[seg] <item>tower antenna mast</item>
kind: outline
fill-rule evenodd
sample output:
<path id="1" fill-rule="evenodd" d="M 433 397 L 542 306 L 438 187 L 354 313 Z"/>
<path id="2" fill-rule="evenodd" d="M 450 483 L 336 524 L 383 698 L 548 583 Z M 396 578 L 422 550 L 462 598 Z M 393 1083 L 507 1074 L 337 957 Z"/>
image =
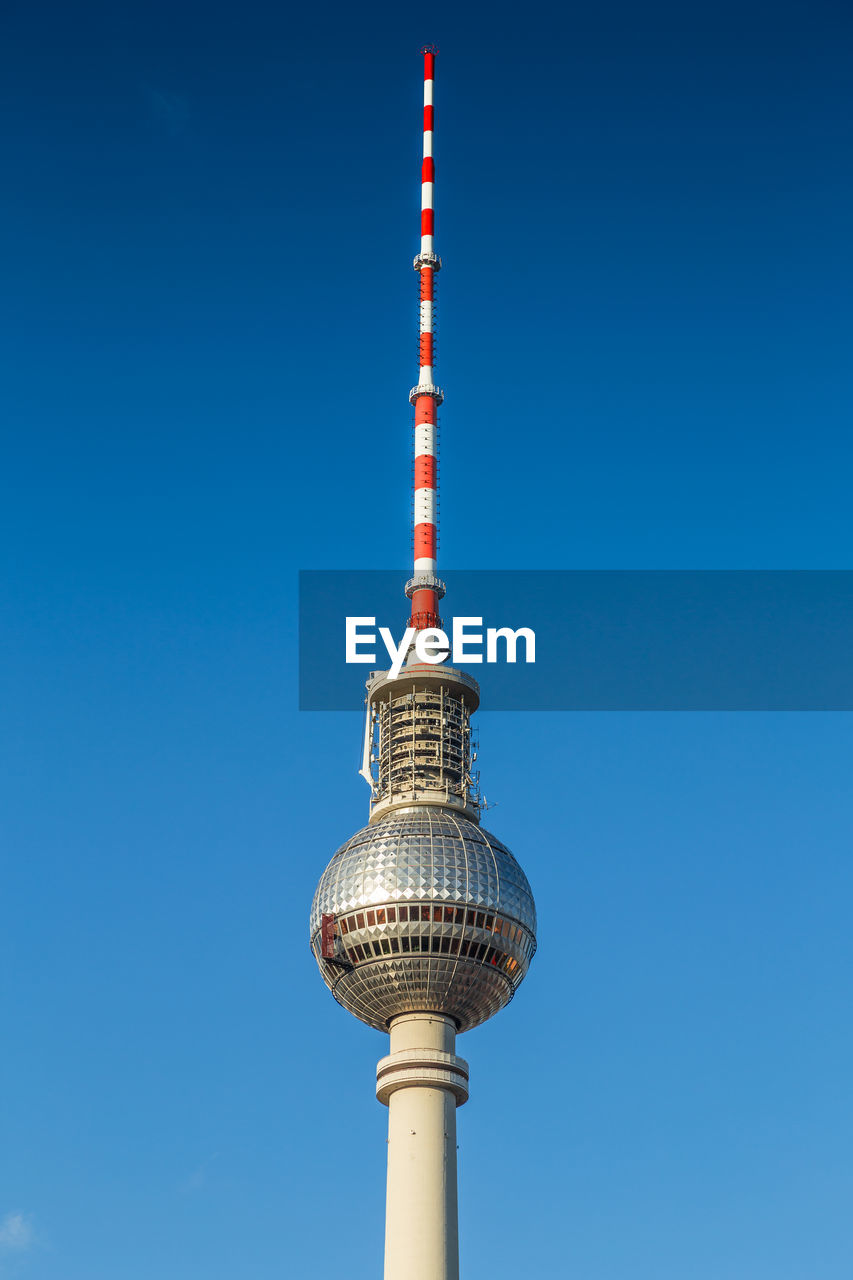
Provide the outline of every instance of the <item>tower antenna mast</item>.
<path id="1" fill-rule="evenodd" d="M 420 250 L 412 264 L 419 277 L 419 378 L 409 397 L 415 409 L 414 448 L 414 574 L 405 587 L 411 602 L 410 626 L 418 630 L 441 627 L 437 603 L 444 594 L 444 585 L 437 576 L 437 411 L 444 395 L 435 382 L 435 309 L 436 278 L 442 264 L 434 248 L 435 228 L 434 194 L 435 190 L 434 138 L 435 134 L 434 90 L 436 47 L 428 44 L 422 50 L 424 62 L 423 117 L 423 154 L 421 174 L 421 227 Z"/>

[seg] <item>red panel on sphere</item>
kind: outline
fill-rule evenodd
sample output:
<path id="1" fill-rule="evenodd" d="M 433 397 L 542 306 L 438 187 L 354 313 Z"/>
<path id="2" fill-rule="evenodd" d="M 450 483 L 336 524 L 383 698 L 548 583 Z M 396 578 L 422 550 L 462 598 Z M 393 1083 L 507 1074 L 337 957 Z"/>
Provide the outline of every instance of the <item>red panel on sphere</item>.
<path id="1" fill-rule="evenodd" d="M 325 959 L 333 959 L 335 956 L 335 915 L 323 913 L 321 920 L 321 956 Z"/>

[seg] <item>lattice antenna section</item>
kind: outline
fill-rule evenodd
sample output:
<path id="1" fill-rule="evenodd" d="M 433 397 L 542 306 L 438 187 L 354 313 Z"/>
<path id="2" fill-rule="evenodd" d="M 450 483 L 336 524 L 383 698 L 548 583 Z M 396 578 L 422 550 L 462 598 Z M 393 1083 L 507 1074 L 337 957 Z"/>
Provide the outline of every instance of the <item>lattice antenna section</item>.
<path id="1" fill-rule="evenodd" d="M 368 684 L 371 778 L 372 782 L 371 821 L 386 811 L 412 805 L 437 804 L 456 809 L 477 821 L 480 809 L 479 780 L 474 768 L 474 739 L 469 718 L 479 702 L 476 682 L 454 668 L 408 668 L 393 681 L 380 672 Z"/>

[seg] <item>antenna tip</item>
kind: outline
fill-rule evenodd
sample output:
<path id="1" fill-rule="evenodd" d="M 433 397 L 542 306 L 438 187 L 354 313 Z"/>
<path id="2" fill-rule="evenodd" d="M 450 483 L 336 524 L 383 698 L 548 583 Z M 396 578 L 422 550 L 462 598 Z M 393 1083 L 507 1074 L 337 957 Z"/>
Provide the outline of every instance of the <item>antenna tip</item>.
<path id="1" fill-rule="evenodd" d="M 439 48 L 437 44 L 426 44 L 420 49 L 421 54 L 436 56 L 439 52 Z"/>

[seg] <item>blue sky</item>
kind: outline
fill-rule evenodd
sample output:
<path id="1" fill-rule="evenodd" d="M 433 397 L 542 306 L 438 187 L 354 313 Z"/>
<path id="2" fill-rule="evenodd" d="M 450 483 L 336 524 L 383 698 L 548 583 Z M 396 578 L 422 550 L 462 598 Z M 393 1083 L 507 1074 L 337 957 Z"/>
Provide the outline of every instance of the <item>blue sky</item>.
<path id="1" fill-rule="evenodd" d="M 574 7 L 489 5 L 286 9 L 250 2 L 235 10 L 218 4 L 34 6 L 9 18 L 2 56 L 3 272 L 3 716 L 0 821 L 3 855 L 0 1275 L 32 1280 L 262 1280 L 343 1268 L 355 1280 L 380 1273 L 386 1116 L 371 1095 L 384 1040 L 336 1007 L 314 971 L 305 934 L 313 885 L 337 846 L 366 820 L 366 791 L 358 775 L 360 713 L 296 713 L 296 575 L 299 568 L 394 568 L 409 551 L 409 388 L 414 380 L 421 43 L 438 40 L 437 241 L 441 253 L 439 367 L 443 387 L 441 562 L 459 568 L 850 568 L 851 18 L 842 4 Z M 520 857 L 540 903 L 540 952 L 514 1005 L 460 1043 L 472 1066 L 472 1099 L 460 1114 L 462 1257 L 465 1277 L 547 1274 L 593 1280 L 849 1280 L 851 1255 L 850 764 L 853 724 L 849 715 L 484 714 L 479 717 L 488 824 Z"/>

